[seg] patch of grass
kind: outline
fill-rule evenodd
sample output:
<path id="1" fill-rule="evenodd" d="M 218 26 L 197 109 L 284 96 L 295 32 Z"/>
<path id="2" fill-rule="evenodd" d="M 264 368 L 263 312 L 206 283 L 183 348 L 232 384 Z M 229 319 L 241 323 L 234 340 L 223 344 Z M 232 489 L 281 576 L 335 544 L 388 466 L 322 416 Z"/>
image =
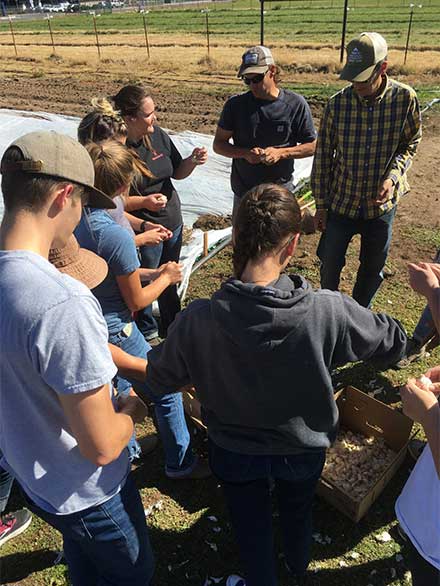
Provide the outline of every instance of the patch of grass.
<path id="1" fill-rule="evenodd" d="M 269 5 L 265 16 L 266 44 L 282 36 L 287 40 L 298 41 L 339 43 L 342 18 L 342 0 L 305 0 Z M 349 37 L 360 30 L 373 29 L 384 34 L 392 47 L 405 45 L 409 8 L 393 0 L 385 0 L 378 5 L 376 0 L 356 0 L 349 15 L 347 33 Z M 259 14 L 258 5 L 255 1 L 251 7 L 248 0 L 241 0 L 230 4 L 225 4 L 211 9 L 209 18 L 211 34 L 215 36 L 235 36 L 243 39 L 244 44 L 250 44 L 258 38 L 259 28 Z M 204 16 L 200 12 L 200 8 L 178 6 L 178 8 L 158 9 L 152 10 L 148 15 L 148 27 L 151 32 L 170 33 L 178 32 L 204 35 Z M 439 36 L 440 22 L 438 4 L 433 3 L 415 12 L 411 41 L 411 47 L 424 46 L 434 46 L 439 48 L 440 42 Z M 113 34 L 126 31 L 142 31 L 142 16 L 135 12 L 120 12 L 112 14 L 106 13 L 101 15 L 98 22 L 99 31 L 103 34 Z M 53 19 L 52 26 L 57 33 L 64 31 L 81 31 L 93 34 L 93 21 L 90 15 L 84 14 L 58 16 Z M 14 22 L 14 28 L 19 32 L 28 31 L 47 32 L 47 23 L 43 20 L 26 20 Z M 8 31 L 8 23 L 4 22 L 0 24 L 0 31 Z M 243 38 L 243 31 L 246 31 L 247 39 Z"/>

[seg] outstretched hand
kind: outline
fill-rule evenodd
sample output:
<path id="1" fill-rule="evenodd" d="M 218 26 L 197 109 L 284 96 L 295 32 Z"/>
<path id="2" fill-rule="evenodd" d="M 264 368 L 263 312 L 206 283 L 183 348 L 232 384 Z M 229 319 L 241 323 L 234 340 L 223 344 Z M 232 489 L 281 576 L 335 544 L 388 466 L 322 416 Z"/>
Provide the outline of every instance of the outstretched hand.
<path id="1" fill-rule="evenodd" d="M 425 297 L 429 297 L 433 290 L 440 287 L 440 265 L 436 264 L 420 262 L 422 263 L 412 263 L 408 265 L 409 276 L 410 284 L 413 290 Z"/>

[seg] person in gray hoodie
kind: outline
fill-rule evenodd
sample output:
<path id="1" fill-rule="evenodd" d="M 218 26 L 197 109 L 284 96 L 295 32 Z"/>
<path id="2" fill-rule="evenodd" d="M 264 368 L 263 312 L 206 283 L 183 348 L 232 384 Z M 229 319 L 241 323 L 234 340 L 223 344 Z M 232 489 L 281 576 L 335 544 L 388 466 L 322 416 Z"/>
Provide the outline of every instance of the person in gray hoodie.
<path id="1" fill-rule="evenodd" d="M 338 410 L 334 399 L 330 369 L 348 362 L 377 358 L 391 363 L 405 353 L 407 336 L 400 323 L 384 314 L 375 314 L 342 293 L 325 290 L 314 291 L 302 276 L 282 274 L 294 254 L 299 238 L 301 215 L 297 202 L 288 190 L 278 185 L 267 184 L 251 189 L 240 203 L 233 232 L 233 255 L 234 277 L 225 282 L 211 299 L 196 300 L 180 313 L 170 328 L 166 341 L 148 354 L 147 383 L 157 393 L 176 392 L 190 382 L 195 386 L 208 430 L 211 468 L 222 484 L 244 566 L 247 586 L 277 586 L 276 558 L 273 551 L 271 485 L 273 481 L 278 506 L 287 568 L 296 576 L 304 575 L 308 566 L 312 527 L 311 512 L 314 492 L 324 464 L 326 450 L 334 441 L 338 427 Z"/>

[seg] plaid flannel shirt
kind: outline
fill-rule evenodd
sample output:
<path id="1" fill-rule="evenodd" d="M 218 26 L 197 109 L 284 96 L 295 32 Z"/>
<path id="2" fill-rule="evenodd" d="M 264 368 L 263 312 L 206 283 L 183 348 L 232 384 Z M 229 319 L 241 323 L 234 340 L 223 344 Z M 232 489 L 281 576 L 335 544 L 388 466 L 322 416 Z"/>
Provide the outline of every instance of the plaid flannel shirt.
<path id="1" fill-rule="evenodd" d="M 326 209 L 353 219 L 359 218 L 370 219 L 377 217 L 392 209 L 409 189 L 406 175 L 421 138 L 421 115 L 416 92 L 410 87 L 385 77 L 386 83 L 383 91 L 372 102 L 361 98 L 348 86 L 330 98 L 322 118 L 311 178 L 311 184 L 317 209 Z M 389 200 L 379 206 L 374 202 L 385 179 L 391 179 L 394 184 L 394 190 Z"/>

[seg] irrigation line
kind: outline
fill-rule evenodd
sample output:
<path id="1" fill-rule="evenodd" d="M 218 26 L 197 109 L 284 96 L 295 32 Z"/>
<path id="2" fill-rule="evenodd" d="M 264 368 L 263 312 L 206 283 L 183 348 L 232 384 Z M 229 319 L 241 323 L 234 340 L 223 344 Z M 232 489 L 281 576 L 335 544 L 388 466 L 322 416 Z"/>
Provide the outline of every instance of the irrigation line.
<path id="1" fill-rule="evenodd" d="M 439 103 L 440 103 L 440 98 L 435 98 L 429 102 L 421 111 L 421 113 L 423 113 L 425 112 L 433 106 L 434 104 Z"/>
<path id="2" fill-rule="evenodd" d="M 194 264 L 191 270 L 191 276 L 204 265 L 208 261 L 216 255 L 222 250 L 230 243 L 232 239 L 232 235 L 229 235 L 219 241 L 215 248 L 206 255 L 196 262 Z"/>

